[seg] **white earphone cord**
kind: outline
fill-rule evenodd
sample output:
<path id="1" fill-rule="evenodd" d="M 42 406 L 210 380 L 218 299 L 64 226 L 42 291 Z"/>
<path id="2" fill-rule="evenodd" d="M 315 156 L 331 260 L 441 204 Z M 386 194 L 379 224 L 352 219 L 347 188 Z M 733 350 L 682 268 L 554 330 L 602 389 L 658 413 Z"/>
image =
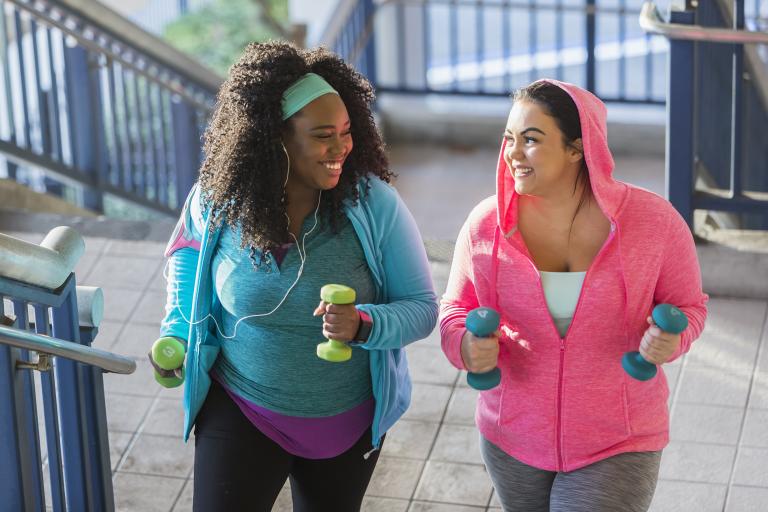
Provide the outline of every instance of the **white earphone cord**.
<path id="1" fill-rule="evenodd" d="M 318 200 L 314 214 L 314 223 L 311 229 L 304 234 L 300 245 L 295 235 L 289 231 L 296 244 L 301 263 L 295 280 L 278 304 L 270 311 L 266 313 L 253 314 L 244 316 L 238 319 L 235 325 L 233 334 L 229 337 L 222 331 L 216 319 L 209 313 L 203 319 L 193 322 L 185 316 L 179 304 L 178 286 L 175 287 L 174 292 L 177 305 L 175 306 L 179 311 L 184 321 L 191 325 L 196 325 L 210 318 L 214 321 L 217 331 L 222 338 L 227 339 L 233 339 L 236 335 L 238 326 L 243 321 L 250 318 L 269 316 L 279 309 L 298 282 L 302 274 L 306 260 L 306 250 L 305 245 L 306 237 L 315 230 L 318 224 L 318 214 L 322 193 L 322 189 L 318 196 Z M 290 158 L 284 145 L 281 144 L 284 152 L 288 161 L 286 177 L 283 188 L 283 202 L 285 197 L 285 188 L 287 184 L 290 171 Z M 163 272 L 163 277 L 168 281 L 168 276 L 167 271 L 170 261 L 167 260 Z M 290 224 L 290 219 L 285 212 L 286 218 Z"/>

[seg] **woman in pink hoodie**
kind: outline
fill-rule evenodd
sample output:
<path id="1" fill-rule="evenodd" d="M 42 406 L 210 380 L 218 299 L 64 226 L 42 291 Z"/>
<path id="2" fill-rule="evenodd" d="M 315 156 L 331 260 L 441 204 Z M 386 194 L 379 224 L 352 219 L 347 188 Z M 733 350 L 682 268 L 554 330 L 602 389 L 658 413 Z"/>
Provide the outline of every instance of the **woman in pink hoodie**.
<path id="1" fill-rule="evenodd" d="M 614 180 L 612 174 L 614 163 L 607 145 L 605 105 L 592 94 L 573 85 L 544 79 L 516 92 L 505 132 L 497 172 L 497 194 L 481 202 L 470 214 L 459 235 L 447 290 L 442 301 L 440 320 L 443 350 L 455 367 L 481 374 L 498 365 L 502 375 L 500 386 L 479 393 L 476 415 L 484 461 L 505 511 L 646 511 L 656 487 L 661 451 L 669 441 L 668 386 L 663 370 L 647 382 L 632 379 L 621 369 L 622 354 L 638 349 L 645 359 L 656 364 L 672 361 L 687 352 L 704 327 L 707 297 L 702 293 L 700 271 L 692 236 L 686 223 L 668 202 L 654 193 Z M 502 321 L 499 330 L 489 338 L 476 338 L 464 328 L 467 312 L 482 305 L 498 310 Z M 653 306 L 665 302 L 681 308 L 690 323 L 680 335 L 663 332 L 649 318 Z"/>

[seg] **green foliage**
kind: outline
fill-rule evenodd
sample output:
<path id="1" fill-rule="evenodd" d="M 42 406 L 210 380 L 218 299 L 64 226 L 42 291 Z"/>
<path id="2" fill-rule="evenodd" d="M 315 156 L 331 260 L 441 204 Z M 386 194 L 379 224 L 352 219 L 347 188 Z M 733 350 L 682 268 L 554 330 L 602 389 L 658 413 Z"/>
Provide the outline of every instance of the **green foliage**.
<path id="1" fill-rule="evenodd" d="M 166 27 L 163 34 L 164 39 L 177 48 L 195 57 L 202 63 L 224 76 L 228 73 L 228 69 L 237 59 L 246 45 L 251 42 L 280 38 L 279 34 L 263 21 L 262 3 L 271 5 L 270 14 L 281 25 L 286 26 L 287 14 L 287 0 L 269 0 L 263 3 L 256 0 L 218 0 L 212 4 L 183 16 Z"/>

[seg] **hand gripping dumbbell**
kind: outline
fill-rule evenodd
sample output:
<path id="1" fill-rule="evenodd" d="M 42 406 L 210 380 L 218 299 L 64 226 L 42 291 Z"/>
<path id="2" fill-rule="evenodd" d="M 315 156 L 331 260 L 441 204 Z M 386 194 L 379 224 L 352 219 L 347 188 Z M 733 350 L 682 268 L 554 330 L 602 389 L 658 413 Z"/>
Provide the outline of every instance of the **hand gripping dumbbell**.
<path id="1" fill-rule="evenodd" d="M 466 328 L 475 336 L 481 338 L 487 337 L 494 333 L 498 328 L 500 323 L 500 316 L 494 309 L 485 307 L 479 307 L 469 312 L 466 319 L 465 324 Z M 473 388 L 479 390 L 487 390 L 496 387 L 500 382 L 501 376 L 500 371 L 497 367 L 487 372 L 481 373 L 475 373 L 469 372 L 467 375 L 467 382 Z"/>
<path id="2" fill-rule="evenodd" d="M 153 362 L 162 372 L 155 368 L 154 375 L 156 381 L 165 388 L 174 388 L 183 384 L 185 376 L 184 364 L 185 352 L 185 347 L 179 340 L 173 337 L 161 337 L 153 344 L 150 355 Z"/>
<path id="3" fill-rule="evenodd" d="M 653 321 L 662 331 L 674 334 L 679 334 L 687 328 L 688 324 L 688 320 L 684 313 L 675 306 L 668 304 L 659 304 L 653 309 L 652 316 Z M 624 353 L 622 360 L 622 366 L 627 373 L 632 377 L 638 380 L 643 381 L 649 380 L 655 376 L 657 372 L 657 366 L 645 360 L 638 351 Z"/>
<path id="4" fill-rule="evenodd" d="M 337 340 L 330 339 L 325 342 L 318 344 L 316 351 L 318 357 L 330 362 L 344 362 L 349 360 L 352 355 L 352 349 L 348 344 Z M 347 286 L 335 284 L 329 284 L 322 287 L 320 292 L 321 300 L 327 303 L 343 305 L 351 304 L 355 304 L 356 295 L 355 290 Z"/>

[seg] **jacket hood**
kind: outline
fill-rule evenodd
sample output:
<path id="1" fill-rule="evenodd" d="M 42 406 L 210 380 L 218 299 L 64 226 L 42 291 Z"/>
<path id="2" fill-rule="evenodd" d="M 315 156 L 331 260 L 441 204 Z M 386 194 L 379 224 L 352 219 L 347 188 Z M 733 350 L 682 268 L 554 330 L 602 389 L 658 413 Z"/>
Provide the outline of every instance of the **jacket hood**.
<path id="1" fill-rule="evenodd" d="M 607 144 L 607 110 L 605 104 L 593 94 L 575 85 L 546 78 L 537 82 L 547 82 L 559 87 L 568 93 L 578 109 L 582 134 L 583 152 L 589 174 L 592 191 L 600 208 L 612 222 L 616 216 L 628 192 L 628 186 L 613 179 L 614 160 Z M 519 196 L 515 191 L 514 180 L 503 157 L 507 140 L 503 139 L 497 165 L 497 201 L 498 223 L 502 233 L 507 236 L 515 231 L 517 224 L 517 200 Z"/>

